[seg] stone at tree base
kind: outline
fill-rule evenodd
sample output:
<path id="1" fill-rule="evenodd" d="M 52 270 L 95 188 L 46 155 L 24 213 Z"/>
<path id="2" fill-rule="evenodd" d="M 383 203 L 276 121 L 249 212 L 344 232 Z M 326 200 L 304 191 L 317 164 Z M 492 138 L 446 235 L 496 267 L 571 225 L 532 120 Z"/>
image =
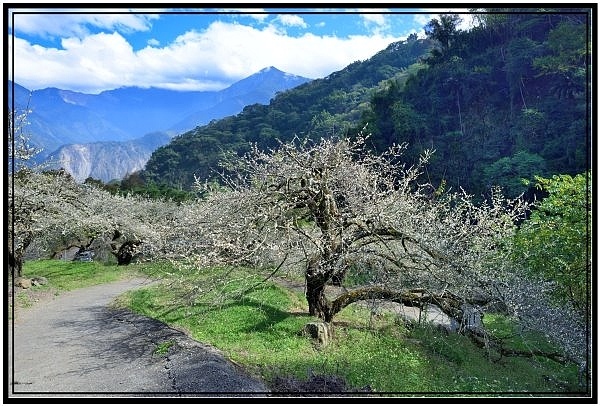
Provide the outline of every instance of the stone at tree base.
<path id="1" fill-rule="evenodd" d="M 31 284 L 34 286 L 39 286 L 44 285 L 48 283 L 47 278 L 39 276 L 36 276 L 31 278 Z"/>
<path id="2" fill-rule="evenodd" d="M 310 322 L 303 327 L 302 333 L 307 336 L 318 341 L 320 345 L 326 346 L 330 341 L 332 337 L 332 331 L 331 327 L 329 323 L 323 322 Z"/>
<path id="3" fill-rule="evenodd" d="M 17 277 L 16 279 L 15 277 L 15 286 L 22 287 L 20 288 L 26 289 L 30 288 L 32 285 L 32 281 L 29 279 L 21 277 Z"/>

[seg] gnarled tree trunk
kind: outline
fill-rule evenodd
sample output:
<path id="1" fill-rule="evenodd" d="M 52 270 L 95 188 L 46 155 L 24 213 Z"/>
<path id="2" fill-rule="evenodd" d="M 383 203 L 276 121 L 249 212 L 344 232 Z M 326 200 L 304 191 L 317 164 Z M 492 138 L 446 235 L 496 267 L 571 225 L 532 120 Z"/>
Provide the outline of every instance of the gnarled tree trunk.
<path id="1" fill-rule="evenodd" d="M 22 262 L 23 262 L 21 257 L 17 257 L 14 253 L 9 251 L 8 253 L 9 259 L 8 257 L 9 267 L 9 275 L 14 275 L 14 277 L 18 277 L 22 276 Z"/>
<path id="2" fill-rule="evenodd" d="M 21 277 L 22 275 L 23 260 L 26 250 L 33 241 L 33 233 L 27 232 L 20 242 L 20 243 L 15 245 L 12 238 L 9 238 L 8 251 L 9 273 L 15 277 Z"/>
<path id="3" fill-rule="evenodd" d="M 309 262 L 305 276 L 306 284 L 306 297 L 309 307 L 309 314 L 320 318 L 328 322 L 326 318 L 330 311 L 331 304 L 325 295 L 325 287 L 329 279 L 329 276 L 327 272 L 320 264 L 319 259 L 315 258 Z"/>
<path id="4" fill-rule="evenodd" d="M 126 241 L 120 246 L 118 250 L 115 251 L 114 248 L 112 253 L 116 256 L 118 265 L 129 265 L 132 261 L 136 255 L 137 247 L 142 243 L 139 241 Z"/>
<path id="5" fill-rule="evenodd" d="M 309 307 L 309 314 L 320 318 L 327 322 L 327 316 L 330 312 L 330 304 L 324 293 L 325 289 L 325 285 L 314 278 L 307 278 L 306 283 L 306 296 Z"/>

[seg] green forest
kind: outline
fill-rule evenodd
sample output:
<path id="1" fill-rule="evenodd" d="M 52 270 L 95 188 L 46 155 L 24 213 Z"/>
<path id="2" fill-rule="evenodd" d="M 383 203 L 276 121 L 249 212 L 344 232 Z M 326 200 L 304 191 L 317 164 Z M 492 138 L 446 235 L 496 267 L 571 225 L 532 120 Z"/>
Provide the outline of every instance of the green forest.
<path id="1" fill-rule="evenodd" d="M 408 164 L 416 163 L 425 149 L 435 151 L 423 175 L 426 182 L 453 190 L 461 188 L 477 196 L 487 193 L 492 185 L 500 185 L 509 197 L 533 190 L 523 181 L 539 176 L 582 173 L 590 166 L 589 111 L 589 50 L 587 14 L 573 10 L 533 9 L 516 13 L 508 9 L 487 9 L 475 15 L 476 26 L 467 31 L 457 29 L 463 14 L 443 15 L 427 24 L 425 30 L 427 37 L 420 40 L 414 33 L 404 41 L 393 43 L 368 60 L 355 62 L 344 69 L 277 95 L 269 105 L 249 105 L 238 115 L 215 121 L 174 138 L 171 143 L 155 151 L 143 171 L 133 176 L 141 188 L 146 186 L 189 191 L 195 179 L 218 181 L 223 169 L 218 163 L 232 153 L 242 156 L 255 143 L 260 149 L 270 149 L 295 137 L 314 140 L 336 137 L 353 137 L 362 130 L 370 135 L 369 147 L 379 153 L 391 145 L 407 143 L 404 159 Z"/>

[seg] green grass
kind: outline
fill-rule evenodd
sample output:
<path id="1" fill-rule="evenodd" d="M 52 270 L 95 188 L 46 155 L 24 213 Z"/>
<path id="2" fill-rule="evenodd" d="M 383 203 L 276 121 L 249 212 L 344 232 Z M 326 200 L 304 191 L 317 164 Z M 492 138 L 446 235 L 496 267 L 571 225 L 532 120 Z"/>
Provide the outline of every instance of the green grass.
<path id="1" fill-rule="evenodd" d="M 520 332 L 516 327 L 516 323 L 507 318 L 497 314 L 486 314 L 484 317 L 484 323 L 489 332 L 502 341 L 504 345 L 512 349 L 522 351 L 527 351 L 533 349 L 549 352 L 553 352 L 557 350 L 539 333 L 531 331 Z"/>
<path id="2" fill-rule="evenodd" d="M 351 305 L 336 317 L 334 341 L 326 347 L 318 347 L 309 339 L 298 334 L 304 325 L 314 319 L 307 314 L 307 304 L 301 294 L 294 293 L 271 283 L 266 283 L 235 299 L 221 300 L 217 306 L 211 305 L 222 292 L 212 292 L 184 306 L 173 306 L 178 300 L 179 291 L 171 287 L 157 286 L 130 292 L 120 302 L 138 312 L 184 329 L 196 340 L 210 344 L 220 349 L 230 358 L 268 381 L 279 375 L 291 375 L 303 379 L 310 373 L 336 374 L 345 378 L 351 387 L 360 388 L 368 385 L 374 390 L 379 392 L 469 393 L 556 392 L 577 391 L 576 367 L 541 358 L 505 357 L 495 358 L 463 336 L 452 334 L 446 335 L 438 330 L 424 326 L 409 329 L 389 315 L 370 321 L 367 309 Z M 251 278 L 251 270 L 238 270 L 228 276 L 236 282 L 228 283 L 227 291 L 241 290 Z M 513 323 L 500 316 L 491 316 L 486 321 L 494 331 L 512 334 Z M 533 338 L 525 336 L 513 337 L 506 344 L 518 347 L 523 345 L 548 346 L 539 335 Z M 208 280 L 212 270 L 203 270 L 202 280 Z"/>
<path id="3" fill-rule="evenodd" d="M 15 298 L 18 305 L 19 306 L 24 308 L 28 308 L 33 306 L 33 302 L 31 301 L 30 297 L 23 292 L 19 292 L 16 296 Z"/>
<path id="4" fill-rule="evenodd" d="M 351 304 L 335 318 L 334 340 L 324 348 L 299 333 L 306 323 L 315 319 L 307 314 L 307 303 L 302 294 L 290 291 L 273 283 L 259 283 L 269 270 L 235 269 L 204 269 L 199 271 L 176 269 L 167 263 L 145 263 L 121 267 L 93 262 L 68 262 L 57 260 L 28 261 L 24 268 L 24 276 L 45 276 L 49 284 L 31 289 L 46 289 L 69 290 L 118 280 L 124 277 L 144 274 L 158 279 L 178 275 L 183 284 L 162 284 L 128 292 L 119 299 L 118 304 L 182 329 L 195 339 L 219 348 L 231 359 L 246 367 L 248 371 L 269 381 L 278 376 L 290 375 L 302 379 L 311 374 L 333 374 L 343 377 L 352 388 L 369 386 L 375 391 L 422 395 L 430 394 L 463 395 L 467 393 L 510 394 L 577 391 L 577 368 L 573 365 L 563 365 L 545 358 L 503 357 L 476 346 L 465 337 L 454 334 L 447 335 L 437 329 L 426 326 L 408 326 L 389 313 L 372 317 L 366 308 Z M 484 322 L 489 332 L 503 340 L 505 346 L 521 350 L 529 348 L 553 350 L 541 335 L 530 332 L 519 334 L 514 322 L 500 315 L 485 315 Z M 166 341 L 157 344 L 154 352 L 158 355 L 166 355 L 174 342 Z M 227 283 L 219 289 L 210 289 L 216 277 L 225 273 Z M 17 296 L 25 307 L 29 298 Z M 191 288 L 195 288 L 196 295 L 185 296 Z"/>
<path id="5" fill-rule="evenodd" d="M 52 287 L 63 291 L 67 291 L 95 285 L 117 281 L 124 277 L 132 275 L 134 268 L 122 267 L 114 265 L 105 265 L 99 262 L 81 262 L 57 260 L 37 260 L 25 262 L 23 269 L 23 277 L 41 276 L 48 279 L 48 284 L 37 288 L 47 288 Z"/>
<path id="6" fill-rule="evenodd" d="M 154 351 L 154 354 L 161 355 L 166 355 L 174 343 L 172 340 L 168 340 L 161 343 L 157 345 Z"/>
<path id="7" fill-rule="evenodd" d="M 492 351 L 488 352 L 484 349 L 479 348 L 463 336 L 455 334 L 446 335 L 437 330 L 430 327 L 422 327 L 411 331 L 410 336 L 418 342 L 419 346 L 438 367 L 433 371 L 432 379 L 437 382 L 443 383 L 443 387 L 463 392 L 560 392 L 577 391 L 577 368 L 575 364 L 565 365 L 540 357 L 529 358 L 523 357 L 501 357 Z M 508 348 L 514 348 L 508 343 L 503 344 Z M 529 345 L 533 347 L 536 343 L 530 341 Z"/>
<path id="8" fill-rule="evenodd" d="M 146 263 L 132 264 L 128 266 L 107 265 L 100 262 L 84 262 L 57 260 L 43 260 L 25 261 L 23 268 L 23 277 L 41 276 L 48 279 L 48 284 L 46 285 L 32 287 L 31 289 L 44 289 L 53 288 L 63 291 L 68 291 L 80 288 L 117 281 L 127 277 L 138 276 L 143 274 L 152 277 L 160 277 L 164 274 L 165 266 L 161 263 Z"/>

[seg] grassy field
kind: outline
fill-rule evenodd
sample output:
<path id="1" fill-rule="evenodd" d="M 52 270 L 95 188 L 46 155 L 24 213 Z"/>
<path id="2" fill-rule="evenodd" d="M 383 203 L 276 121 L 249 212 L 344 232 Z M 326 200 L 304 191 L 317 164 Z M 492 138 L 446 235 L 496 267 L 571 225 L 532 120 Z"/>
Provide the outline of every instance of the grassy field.
<path id="1" fill-rule="evenodd" d="M 555 394 L 559 396 L 578 391 L 576 366 L 562 364 L 540 357 L 500 357 L 476 346 L 466 337 L 454 334 L 447 335 L 437 329 L 426 326 L 407 325 L 389 313 L 374 318 L 363 306 L 351 305 L 336 317 L 334 340 L 324 348 L 299 333 L 307 322 L 316 320 L 308 315 L 306 301 L 302 294 L 270 282 L 255 285 L 254 289 L 246 290 L 249 281 L 260 282 L 251 270 L 240 269 L 230 274 L 227 290 L 245 292 L 225 300 L 221 291 L 214 291 L 182 301 L 183 292 L 174 285 L 161 284 L 129 292 L 119 299 L 120 305 L 184 330 L 195 339 L 219 348 L 228 357 L 268 383 L 281 376 L 290 376 L 303 379 L 315 374 L 341 376 L 351 388 L 369 387 L 372 391 L 417 396 L 433 396 L 477 394 L 491 396 L 530 396 Z M 94 263 L 63 263 L 59 261 L 37 261 L 26 264 L 25 275 L 47 276 L 50 286 L 66 289 L 107 282 L 136 273 L 146 273 L 155 277 L 173 271 L 168 264 L 136 265 L 125 268 Z M 485 315 L 486 328 L 506 337 L 505 344 L 511 348 L 551 348 L 539 337 L 514 335 L 514 324 L 500 315 Z M 198 291 L 222 270 L 204 270 L 188 282 L 188 289 L 193 286 Z"/>
<path id="2" fill-rule="evenodd" d="M 43 260 L 25 261 L 23 269 L 23 277 L 28 278 L 36 276 L 41 276 L 48 279 L 48 284 L 37 287 L 33 287 L 33 289 L 43 289 L 54 288 L 60 291 L 66 291 L 106 283 L 114 282 L 124 278 L 139 276 L 148 276 L 156 278 L 161 278 L 164 274 L 161 272 L 168 270 L 167 265 L 160 263 L 138 263 L 127 266 L 118 266 L 115 264 L 105 264 L 96 261 L 86 262 L 70 261 L 47 259 L 49 260 Z"/>
<path id="3" fill-rule="evenodd" d="M 40 289 L 55 288 L 61 291 L 67 291 L 79 288 L 116 281 L 126 276 L 132 275 L 135 270 L 134 268 L 129 269 L 112 265 L 105 265 L 99 262 L 79 262 L 56 260 L 39 260 L 25 262 L 23 270 L 23 277 L 41 276 L 47 278 L 49 283 L 37 288 Z"/>

